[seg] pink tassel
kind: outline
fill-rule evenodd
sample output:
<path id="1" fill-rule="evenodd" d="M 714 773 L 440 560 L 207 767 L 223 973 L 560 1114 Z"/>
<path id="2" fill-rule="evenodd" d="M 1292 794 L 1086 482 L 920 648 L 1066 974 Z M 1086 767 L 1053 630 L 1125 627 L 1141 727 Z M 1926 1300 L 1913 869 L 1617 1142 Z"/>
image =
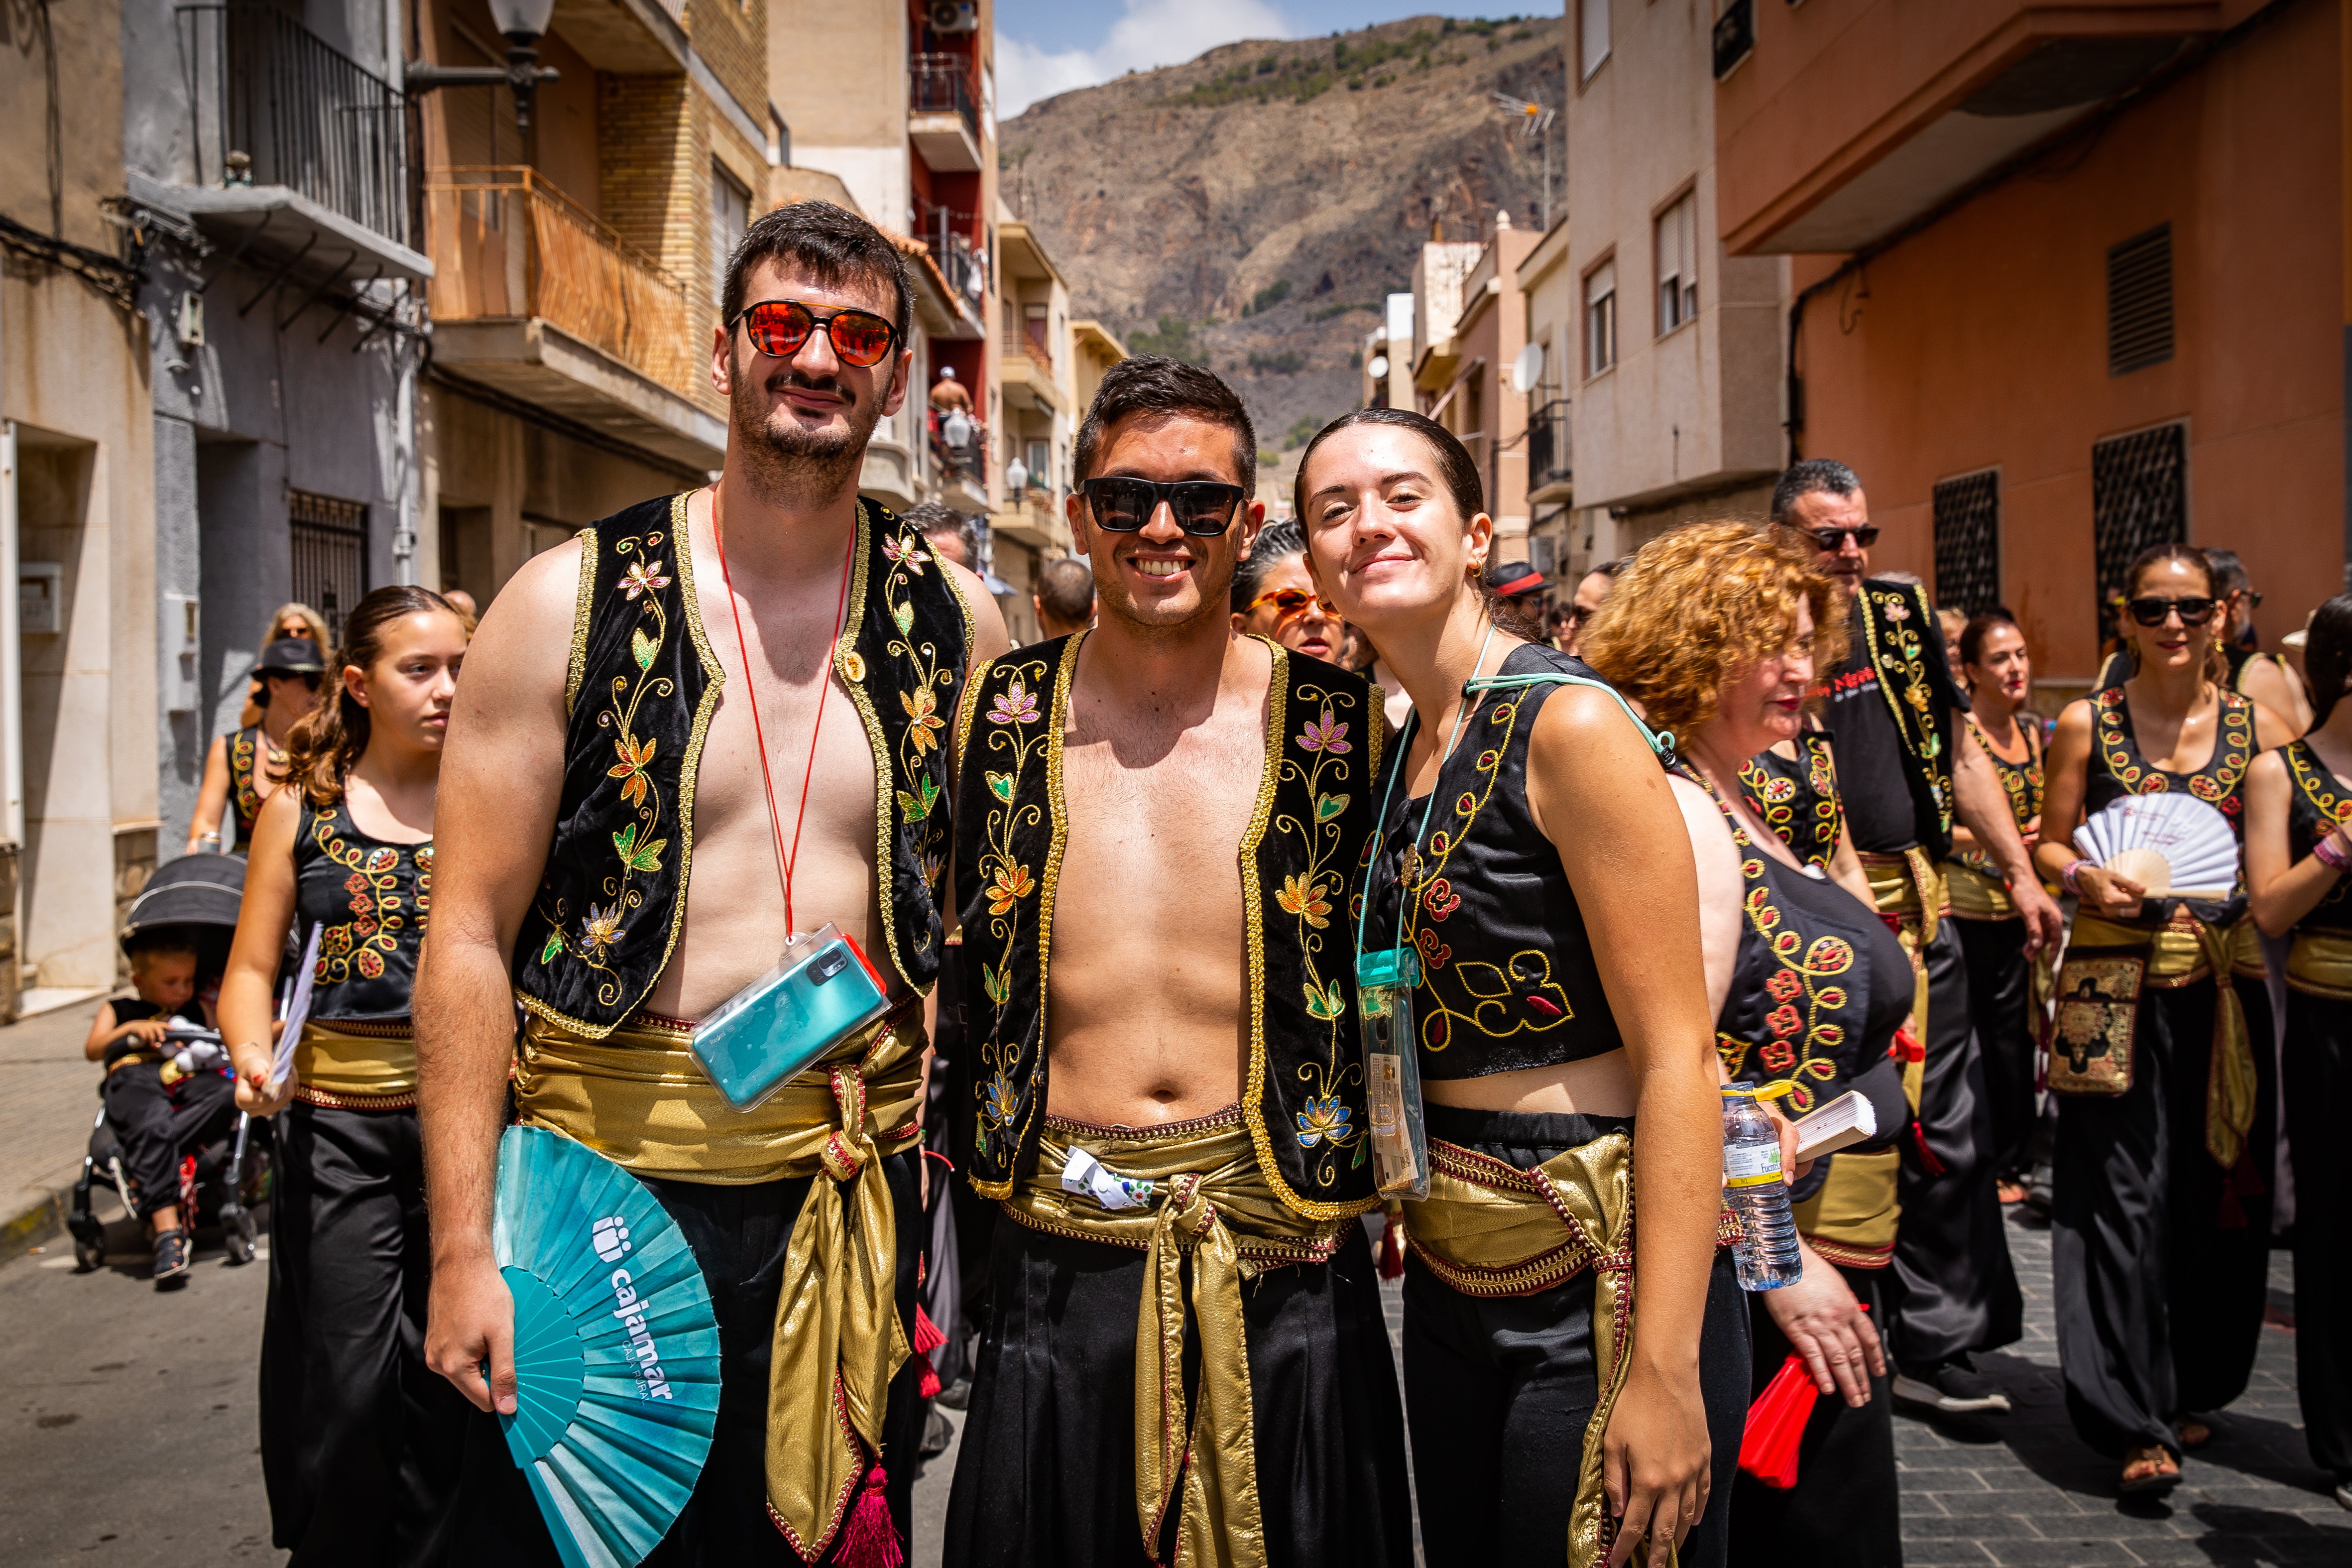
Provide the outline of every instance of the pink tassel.
<path id="1" fill-rule="evenodd" d="M 841 1548 L 835 1560 L 840 1568 L 903 1568 L 906 1560 L 883 1492 L 887 1480 L 884 1468 L 878 1462 L 868 1470 L 859 1495 L 845 1522 Z"/>
<path id="2" fill-rule="evenodd" d="M 917 1354 L 928 1356 L 930 1352 L 945 1344 L 948 1338 L 929 1318 L 922 1307 L 918 1303 L 912 1348 Z"/>

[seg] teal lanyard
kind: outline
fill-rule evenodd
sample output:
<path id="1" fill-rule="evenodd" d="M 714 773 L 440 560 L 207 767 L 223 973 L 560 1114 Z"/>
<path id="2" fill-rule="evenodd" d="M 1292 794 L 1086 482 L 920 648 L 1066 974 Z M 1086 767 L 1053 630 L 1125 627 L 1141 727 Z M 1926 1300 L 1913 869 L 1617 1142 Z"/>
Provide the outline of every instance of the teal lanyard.
<path id="1" fill-rule="evenodd" d="M 1496 629 L 1491 624 L 1474 667 L 1474 676 L 1465 681 L 1453 732 L 1439 760 L 1440 772 L 1457 743 L 1475 694 L 1498 690 L 1522 689 L 1539 685 L 1577 685 L 1601 690 L 1614 700 L 1656 755 L 1669 767 L 1675 763 L 1675 738 L 1671 731 L 1651 730 L 1613 687 L 1605 682 L 1559 671 L 1547 671 L 1514 676 L 1477 677 Z M 1364 942 L 1381 856 L 1382 837 L 1398 773 L 1404 770 L 1419 714 L 1416 709 L 1400 734 L 1396 760 L 1382 793 L 1381 811 L 1376 823 L 1363 906 L 1360 910 L 1357 949 L 1360 956 L 1366 951 Z M 1414 842 L 1416 846 L 1424 840 L 1439 791 L 1434 782 Z M 1402 908 L 1401 902 L 1397 939 L 1402 946 Z M 1406 874 L 1401 867 L 1399 877 L 1401 889 Z"/>

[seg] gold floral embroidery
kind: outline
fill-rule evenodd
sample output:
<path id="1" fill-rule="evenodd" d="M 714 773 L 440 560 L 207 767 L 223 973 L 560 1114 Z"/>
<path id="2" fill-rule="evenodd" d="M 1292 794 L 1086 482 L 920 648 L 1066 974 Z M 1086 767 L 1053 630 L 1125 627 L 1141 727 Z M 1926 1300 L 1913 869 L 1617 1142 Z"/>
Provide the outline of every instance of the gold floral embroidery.
<path id="1" fill-rule="evenodd" d="M 429 908 L 434 849 L 429 842 L 411 848 L 415 880 L 412 897 L 403 900 L 400 847 L 380 844 L 366 847 L 345 839 L 341 826 L 344 809 L 339 806 L 315 814 L 311 828 L 311 841 L 325 858 L 347 869 L 343 886 L 352 920 L 323 927 L 312 978 L 318 983 L 341 984 L 355 977 L 372 981 L 383 975 L 386 957 L 396 953 L 413 908 L 420 941 Z"/>
<path id="2" fill-rule="evenodd" d="M 1053 749 L 1054 727 L 1045 723 L 1038 693 L 1055 672 L 1042 657 L 975 673 L 974 684 L 1008 670 L 1011 677 L 986 710 L 977 753 L 968 729 L 961 749 L 963 775 L 968 782 L 978 770 L 992 800 L 985 820 L 983 845 L 975 864 L 991 903 L 988 933 L 996 944 L 993 960 L 967 936 L 967 961 L 979 963 L 983 993 L 992 1008 L 978 1053 L 988 1075 L 982 1085 L 975 1137 L 978 1152 L 985 1156 L 998 1136 L 1018 1137 L 1009 1124 L 1018 1107 L 1011 1076 L 1024 1041 L 1004 1038 L 1007 1008 L 1013 1000 L 1013 972 L 1021 924 L 1017 907 L 1041 890 L 1032 868 L 1018 859 L 1012 842 L 1016 828 L 1034 826 L 1045 818 L 1038 803 L 1017 804 L 1023 774 Z M 1046 932 L 1041 921 L 1037 934 L 1039 1007 L 1043 1012 Z"/>
<path id="3" fill-rule="evenodd" d="M 2352 824 L 2352 796 L 2338 793 L 2334 774 L 2318 759 L 2306 740 L 2298 740 L 2283 750 L 2294 785 L 2322 824 L 2315 838 L 2326 833 L 2326 824 Z M 2313 909 L 2313 917 L 2326 911 L 2329 921 L 2340 920 L 2347 908 L 2352 908 L 2352 879 L 2338 878 Z M 2315 925 L 2329 922 L 2306 917 L 2306 921 Z"/>
<path id="4" fill-rule="evenodd" d="M 1363 1085 L 1363 1067 L 1342 1037 L 1348 994 L 1338 973 L 1326 976 L 1320 966 L 1334 900 L 1343 891 L 1348 867 L 1342 819 L 1350 805 L 1357 742 L 1350 731 L 1359 721 L 1356 694 L 1303 681 L 1288 690 L 1305 712 L 1275 775 L 1278 782 L 1297 784 L 1310 805 L 1304 818 L 1286 810 L 1271 817 L 1272 830 L 1298 839 L 1305 848 L 1305 869 L 1286 875 L 1275 896 L 1276 906 L 1295 921 L 1296 945 L 1306 973 L 1303 984 L 1308 1016 L 1326 1029 L 1322 1058 L 1303 1061 L 1297 1071 L 1308 1092 L 1295 1118 L 1297 1142 L 1308 1154 L 1317 1186 L 1330 1187 L 1341 1178 L 1343 1152 L 1348 1171 L 1364 1164 L 1367 1155 L 1364 1129 L 1354 1124 L 1344 1091 Z M 1287 659 L 1276 654 L 1273 679 L 1277 690 L 1288 681 Z M 1342 963 L 1353 961 L 1352 943 L 1342 941 L 1337 958 Z M 1250 879 L 1249 856 L 1244 856 L 1244 877 Z"/>
<path id="5" fill-rule="evenodd" d="M 1927 773 L 1937 808 L 1941 831 L 1948 835 L 1953 818 L 1953 788 L 1943 737 L 1934 720 L 1933 689 L 1925 646 L 1908 595 L 1916 591 L 1906 585 L 1882 586 L 1865 584 L 1864 612 L 1859 617 L 1880 686 L 1906 748 Z M 1925 624 L 1934 626 L 1933 617 L 1925 617 Z"/>

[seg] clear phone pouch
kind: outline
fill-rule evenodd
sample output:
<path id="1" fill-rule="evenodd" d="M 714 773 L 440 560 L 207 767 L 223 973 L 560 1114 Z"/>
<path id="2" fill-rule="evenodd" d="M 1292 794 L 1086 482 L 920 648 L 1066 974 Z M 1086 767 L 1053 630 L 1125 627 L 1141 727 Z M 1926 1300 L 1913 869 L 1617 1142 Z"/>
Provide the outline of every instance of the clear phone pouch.
<path id="1" fill-rule="evenodd" d="M 887 987 L 855 940 L 829 922 L 814 931 L 790 938 L 783 955 L 772 970 L 733 995 L 695 1026 L 688 1047 L 700 1068 L 736 1110 L 751 1110 L 887 1010 Z"/>
<path id="2" fill-rule="evenodd" d="M 1363 1046 L 1370 1138 L 1378 1190 L 1385 1197 L 1425 1198 L 1429 1190 L 1429 1163 L 1418 1068 L 1412 993 L 1421 977 L 1417 953 L 1408 947 L 1361 952 L 1357 964 L 1358 1001 Z"/>

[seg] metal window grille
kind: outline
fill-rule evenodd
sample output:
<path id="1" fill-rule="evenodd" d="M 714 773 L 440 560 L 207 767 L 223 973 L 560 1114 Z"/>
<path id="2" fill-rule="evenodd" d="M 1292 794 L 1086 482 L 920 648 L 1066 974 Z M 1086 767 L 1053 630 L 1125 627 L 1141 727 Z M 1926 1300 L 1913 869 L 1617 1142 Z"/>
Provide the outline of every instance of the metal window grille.
<path id="1" fill-rule="evenodd" d="M 289 492 L 289 522 L 293 596 L 320 611 L 338 647 L 342 643 L 344 618 L 367 590 L 367 510 L 362 504 L 301 491 Z"/>
<path id="2" fill-rule="evenodd" d="M 1715 22 L 1712 34 L 1713 76 L 1720 81 L 1754 51 L 1755 40 L 1752 0 L 1731 0 Z"/>
<path id="3" fill-rule="evenodd" d="M 1998 470 L 1990 469 L 1941 481 L 1933 488 L 1933 524 L 1936 602 L 1939 607 L 1954 607 L 1972 616 L 1996 607 L 2001 601 L 2000 584 L 2000 504 Z"/>
<path id="4" fill-rule="evenodd" d="M 2107 337 L 2110 375 L 2120 375 L 2174 358 L 2174 310 L 2170 225 L 2165 224 L 2109 248 L 2106 257 L 2107 302 Z"/>
<path id="5" fill-rule="evenodd" d="M 2103 638 L 2114 633 L 2113 598 L 2126 590 L 2126 574 L 2134 557 L 2152 544 L 2187 541 L 2186 426 L 2174 423 L 2095 443 L 2093 449 L 2094 521 L 2096 574 L 2096 622 Z"/>

